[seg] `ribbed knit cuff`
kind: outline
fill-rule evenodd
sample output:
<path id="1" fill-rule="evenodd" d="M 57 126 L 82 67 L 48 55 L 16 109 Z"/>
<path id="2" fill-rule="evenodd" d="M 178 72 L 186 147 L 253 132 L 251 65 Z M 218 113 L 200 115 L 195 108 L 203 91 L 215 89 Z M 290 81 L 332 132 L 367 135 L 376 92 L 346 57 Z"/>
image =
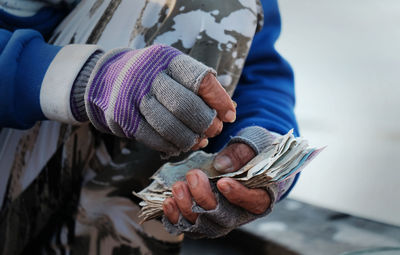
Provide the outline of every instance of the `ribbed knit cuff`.
<path id="1" fill-rule="evenodd" d="M 96 64 L 100 58 L 104 53 L 101 51 L 97 51 L 92 54 L 82 68 L 74 82 L 71 92 L 70 102 L 71 108 L 72 113 L 76 120 L 80 122 L 84 122 L 89 120 L 86 111 L 85 106 L 85 102 L 84 98 L 86 87 L 90 78 L 90 76 Z"/>
<path id="2" fill-rule="evenodd" d="M 244 143 L 251 147 L 257 155 L 261 152 L 267 147 L 273 143 L 276 137 L 267 130 L 261 127 L 257 126 L 252 126 L 243 129 L 238 132 L 236 136 L 232 137 L 228 144 L 228 145 L 234 143 Z"/>

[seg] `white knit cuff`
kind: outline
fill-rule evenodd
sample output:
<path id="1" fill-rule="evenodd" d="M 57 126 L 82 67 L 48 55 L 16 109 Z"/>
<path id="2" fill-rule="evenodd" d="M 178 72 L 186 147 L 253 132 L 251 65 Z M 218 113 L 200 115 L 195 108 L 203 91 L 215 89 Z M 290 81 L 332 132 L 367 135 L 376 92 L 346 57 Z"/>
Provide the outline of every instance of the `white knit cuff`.
<path id="1" fill-rule="evenodd" d="M 79 45 L 76 44 L 72 45 L 67 45 L 60 50 L 51 63 L 46 73 L 42 83 L 40 94 L 40 102 L 41 108 L 47 119 L 60 121 L 64 123 L 75 124 L 79 123 L 74 117 L 71 110 L 70 99 L 72 86 L 81 69 L 90 56 L 96 51 L 101 49 L 96 45 Z"/>

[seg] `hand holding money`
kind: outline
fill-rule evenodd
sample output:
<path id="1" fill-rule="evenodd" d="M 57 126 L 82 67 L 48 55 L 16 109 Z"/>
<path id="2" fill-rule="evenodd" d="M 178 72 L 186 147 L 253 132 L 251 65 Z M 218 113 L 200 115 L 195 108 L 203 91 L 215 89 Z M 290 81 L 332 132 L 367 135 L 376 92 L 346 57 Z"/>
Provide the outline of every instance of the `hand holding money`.
<path id="1" fill-rule="evenodd" d="M 143 222 L 163 215 L 163 208 L 166 215 L 163 219 L 164 224 L 169 232 L 178 234 L 185 233 L 193 238 L 206 237 L 219 237 L 227 233 L 236 227 L 268 214 L 274 205 L 291 185 L 294 176 L 304 168 L 321 150 L 308 147 L 307 141 L 301 138 L 296 138 L 292 135 L 292 131 L 283 136 L 274 136 L 265 129 L 258 127 L 248 127 L 239 132 L 237 137 L 232 138 L 226 149 L 218 154 L 208 154 L 200 151 L 192 154 L 186 159 L 177 163 L 168 163 L 161 167 L 152 177 L 154 181 L 146 188 L 140 192 L 134 194 L 143 200 L 140 204 L 142 206 L 141 215 Z M 248 162 L 248 158 L 244 157 L 242 162 L 238 161 L 229 162 L 225 160 L 225 164 L 215 158 L 225 157 L 227 152 L 238 153 L 237 150 L 248 150 L 248 145 L 257 155 Z M 202 185 L 195 189 L 185 182 L 189 183 L 193 173 L 197 178 L 197 185 Z M 183 196 L 178 193 L 178 188 L 183 188 Z M 227 193 L 223 188 L 227 186 L 231 189 Z M 177 199 L 178 195 L 182 201 L 178 204 Z M 207 186 L 205 175 L 209 181 Z M 241 144 L 233 147 L 232 144 Z M 186 200 L 190 200 L 190 206 Z M 175 224 L 177 217 L 179 221 Z M 211 187 L 212 194 L 209 193 Z M 249 158 L 253 157 L 248 154 Z"/>
<path id="2" fill-rule="evenodd" d="M 171 223 L 176 224 L 180 214 L 194 224 L 199 215 L 191 210 L 193 201 L 206 210 L 214 210 L 217 206 L 217 200 L 211 188 L 209 180 L 206 174 L 199 169 L 195 169 L 189 171 L 186 175 L 186 182 L 180 181 L 176 182 L 172 188 L 173 197 L 166 199 L 163 204 L 163 209 L 165 216 L 169 219 Z M 265 189 L 250 189 L 231 178 L 223 178 L 217 181 L 217 188 L 229 202 L 250 212 L 256 214 L 260 214 L 264 212 L 269 208 L 270 202 L 270 198 Z M 214 161 L 214 166 L 222 166 L 218 169 L 223 173 L 234 172 L 242 167 L 252 159 L 256 155 L 252 148 L 243 143 L 234 143 L 229 145 L 222 151 L 218 155 Z"/>

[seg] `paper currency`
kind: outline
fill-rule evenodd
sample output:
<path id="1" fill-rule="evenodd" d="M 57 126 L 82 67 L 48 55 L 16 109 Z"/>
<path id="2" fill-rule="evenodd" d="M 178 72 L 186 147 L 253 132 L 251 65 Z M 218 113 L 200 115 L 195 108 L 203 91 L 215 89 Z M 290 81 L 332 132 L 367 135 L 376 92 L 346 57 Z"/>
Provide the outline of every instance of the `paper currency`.
<path id="1" fill-rule="evenodd" d="M 185 174 L 190 170 L 195 168 L 200 169 L 208 176 L 211 181 L 215 182 L 224 177 L 230 177 L 240 182 L 249 188 L 265 188 L 272 183 L 283 181 L 299 172 L 324 149 L 309 148 L 308 142 L 302 138 L 295 138 L 290 130 L 286 135 L 278 137 L 273 143 L 239 170 L 233 173 L 221 174 L 214 168 L 212 164 L 216 154 L 210 154 L 200 151 L 193 153 L 186 159 L 177 163 L 166 163 L 152 176 L 153 182 L 147 187 L 138 193 L 132 193 L 143 200 L 139 205 L 142 206 L 140 215 L 142 222 L 159 217 L 163 214 L 162 204 L 165 199 L 172 196 L 171 188 L 174 183 L 178 181 L 185 181 Z"/>

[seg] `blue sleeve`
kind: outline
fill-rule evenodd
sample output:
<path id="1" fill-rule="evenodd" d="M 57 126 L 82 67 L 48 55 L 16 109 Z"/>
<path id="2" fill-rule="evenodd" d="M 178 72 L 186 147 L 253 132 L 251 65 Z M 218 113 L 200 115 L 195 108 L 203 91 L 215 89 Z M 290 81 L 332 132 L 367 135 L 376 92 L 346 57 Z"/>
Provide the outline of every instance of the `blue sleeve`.
<path id="1" fill-rule="evenodd" d="M 37 31 L 25 29 L 23 30 L 17 30 L 13 33 L 0 28 L 0 127 L 7 127 L 23 129 L 32 127 L 36 121 L 46 119 L 40 107 L 40 92 L 41 84 L 47 69 L 61 47 L 50 45 L 44 42 L 42 35 Z"/>
<path id="2" fill-rule="evenodd" d="M 224 125 L 224 130 L 218 137 L 210 141 L 211 150 L 216 151 L 220 150 L 227 142 L 230 138 L 243 128 L 251 126 L 260 126 L 265 128 L 270 131 L 282 134 L 287 133 L 290 129 L 294 129 L 294 133 L 297 137 L 299 133 L 294 111 L 295 100 L 294 87 L 294 79 L 292 70 L 290 66 L 279 54 L 276 50 L 274 45 L 280 34 L 281 24 L 277 0 L 261 0 L 264 11 L 264 27 L 255 36 L 240 80 L 233 96 L 233 100 L 237 102 L 237 119 L 235 123 Z M 297 175 L 292 187 L 297 180 Z M 285 195 L 289 194 L 289 190 Z"/>
<path id="3" fill-rule="evenodd" d="M 21 17 L 10 14 L 0 9 L 0 28 L 3 28 L 13 32 L 18 29 L 22 29 L 27 28 L 33 29 L 39 32 L 47 39 L 51 34 L 51 33 L 67 14 L 69 10 L 68 8 L 57 8 L 47 7 L 42 9 L 33 16 L 25 17 Z"/>

